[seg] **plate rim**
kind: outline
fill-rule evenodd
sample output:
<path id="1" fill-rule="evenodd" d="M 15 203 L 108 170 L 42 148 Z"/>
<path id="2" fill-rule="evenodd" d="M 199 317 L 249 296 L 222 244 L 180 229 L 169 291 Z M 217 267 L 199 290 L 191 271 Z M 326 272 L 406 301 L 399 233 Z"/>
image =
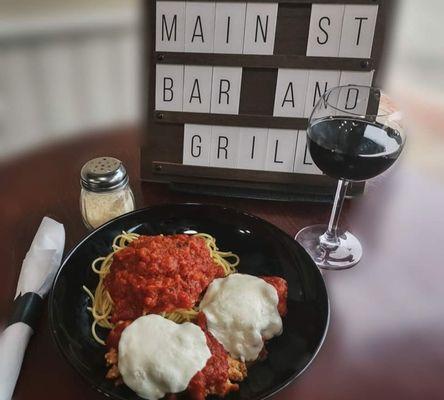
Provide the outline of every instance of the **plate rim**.
<path id="1" fill-rule="evenodd" d="M 331 306 L 330 298 L 325 280 L 321 272 L 304 248 L 293 238 L 286 232 L 272 223 L 258 216 L 243 210 L 214 203 L 188 202 L 183 203 L 165 203 L 151 205 L 128 212 L 110 220 L 82 237 L 68 253 L 63 258 L 59 268 L 57 270 L 52 283 L 48 298 L 48 323 L 51 337 L 59 353 L 75 372 L 79 374 L 90 386 L 100 393 L 107 397 L 119 400 L 128 400 L 128 398 L 114 393 L 111 393 L 104 389 L 85 373 L 74 365 L 64 350 L 64 346 L 60 342 L 56 333 L 53 308 L 54 304 L 54 289 L 61 273 L 67 262 L 75 251 L 98 232 L 106 229 L 110 225 L 117 221 L 122 220 L 130 216 L 145 212 L 156 208 L 173 207 L 211 207 L 216 208 L 255 219 L 269 226 L 294 241 L 301 251 L 305 253 L 310 260 L 319 277 L 326 296 L 327 313 L 325 327 L 321 338 L 309 362 L 299 371 L 293 374 L 285 380 L 259 398 L 257 400 L 265 400 L 270 398 L 287 387 L 307 370 L 311 365 L 321 349 L 325 341 L 330 324 L 331 316 Z"/>

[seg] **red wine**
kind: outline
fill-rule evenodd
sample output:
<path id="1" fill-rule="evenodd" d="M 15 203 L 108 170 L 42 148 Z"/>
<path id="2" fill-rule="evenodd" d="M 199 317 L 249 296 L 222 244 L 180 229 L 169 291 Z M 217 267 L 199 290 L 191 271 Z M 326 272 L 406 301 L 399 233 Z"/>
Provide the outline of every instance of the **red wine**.
<path id="1" fill-rule="evenodd" d="M 315 164 L 327 175 L 338 179 L 342 178 L 354 181 L 362 181 L 379 175 L 391 166 L 397 159 L 402 149 L 402 139 L 398 131 L 384 125 L 356 119 L 349 119 L 342 117 L 332 117 L 321 120 L 310 126 L 307 137 L 311 156 Z"/>

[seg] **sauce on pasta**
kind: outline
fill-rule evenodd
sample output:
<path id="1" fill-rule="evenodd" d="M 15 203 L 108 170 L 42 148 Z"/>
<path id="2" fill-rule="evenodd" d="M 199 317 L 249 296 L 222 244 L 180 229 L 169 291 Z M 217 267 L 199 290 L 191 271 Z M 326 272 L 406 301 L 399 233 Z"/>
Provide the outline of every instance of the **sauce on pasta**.
<path id="1" fill-rule="evenodd" d="M 183 234 L 167 236 L 143 236 L 132 242 L 125 248 L 115 253 L 109 274 L 104 278 L 104 284 L 114 302 L 114 307 L 111 319 L 113 323 L 124 320 L 132 320 L 144 314 L 153 313 L 169 312 L 178 309 L 188 309 L 194 307 L 198 300 L 200 295 L 215 278 L 226 276 L 223 269 L 211 259 L 209 249 L 202 238 Z"/>

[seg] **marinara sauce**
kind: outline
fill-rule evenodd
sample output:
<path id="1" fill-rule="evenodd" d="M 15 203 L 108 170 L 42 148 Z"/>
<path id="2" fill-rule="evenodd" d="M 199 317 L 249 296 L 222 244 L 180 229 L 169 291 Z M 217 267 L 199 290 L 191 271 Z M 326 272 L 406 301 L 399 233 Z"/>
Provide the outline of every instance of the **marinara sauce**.
<path id="1" fill-rule="evenodd" d="M 276 289 L 278 296 L 279 302 L 277 307 L 279 313 L 282 317 L 286 315 L 287 311 L 287 305 L 288 285 L 285 279 L 275 276 L 262 276 L 261 278 Z"/>
<path id="2" fill-rule="evenodd" d="M 133 320 L 147 313 L 169 312 L 178 309 L 187 309 L 193 307 L 197 302 L 201 294 L 214 279 L 225 275 L 222 267 L 213 261 L 208 247 L 203 238 L 182 234 L 165 236 L 141 236 L 126 247 L 115 254 L 109 273 L 103 281 L 114 303 L 114 307 L 111 321 L 115 323 L 119 321 Z"/>
<path id="3" fill-rule="evenodd" d="M 228 354 L 220 343 L 214 338 L 212 334 L 208 332 L 207 327 L 205 314 L 201 313 L 198 314 L 197 323 L 205 333 L 207 344 L 211 353 L 211 356 L 203 369 L 195 374 L 189 383 L 188 390 L 192 399 L 197 400 L 205 399 L 207 392 L 211 389 L 214 394 L 218 394 L 219 396 L 223 396 L 227 393 L 228 370 Z"/>

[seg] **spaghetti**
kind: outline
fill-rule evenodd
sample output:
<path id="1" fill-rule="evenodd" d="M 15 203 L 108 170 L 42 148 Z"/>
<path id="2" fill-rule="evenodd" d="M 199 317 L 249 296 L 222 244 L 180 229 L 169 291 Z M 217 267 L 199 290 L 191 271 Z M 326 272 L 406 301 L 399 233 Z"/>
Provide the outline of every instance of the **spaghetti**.
<path id="1" fill-rule="evenodd" d="M 99 282 L 94 293 L 84 285 L 83 288 L 92 300 L 92 306 L 87 308 L 90 312 L 94 320 L 91 327 L 91 333 L 95 340 L 100 344 L 105 345 L 105 341 L 99 337 L 96 330 L 97 326 L 107 329 L 112 329 L 116 326 L 111 320 L 111 316 L 113 312 L 114 304 L 113 300 L 104 283 L 104 279 L 109 273 L 115 254 L 125 248 L 133 241 L 140 238 L 139 234 L 128 232 L 123 232 L 115 237 L 112 243 L 112 252 L 106 256 L 96 258 L 92 263 L 91 268 L 99 277 Z M 236 272 L 236 268 L 239 263 L 239 257 L 235 254 L 231 252 L 224 252 L 219 250 L 216 244 L 216 239 L 211 235 L 204 233 L 198 233 L 192 236 L 201 238 L 210 252 L 210 256 L 214 263 L 221 267 L 225 276 L 230 274 Z M 195 320 L 199 310 L 195 307 L 187 309 L 179 308 L 169 312 L 161 312 L 160 315 L 177 323 Z"/>

